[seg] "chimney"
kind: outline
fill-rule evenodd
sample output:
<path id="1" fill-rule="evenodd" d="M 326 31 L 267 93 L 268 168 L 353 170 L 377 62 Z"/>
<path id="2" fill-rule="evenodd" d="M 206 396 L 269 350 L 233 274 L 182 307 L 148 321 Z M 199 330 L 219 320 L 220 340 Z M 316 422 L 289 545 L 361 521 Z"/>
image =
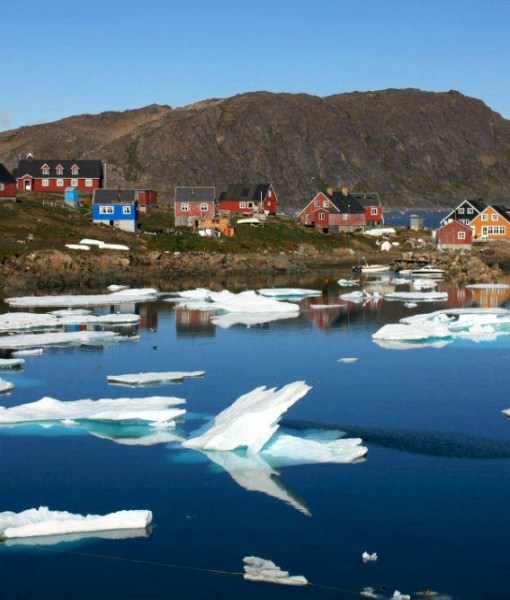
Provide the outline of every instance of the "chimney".
<path id="1" fill-rule="evenodd" d="M 342 187 L 341 190 L 342 195 L 344 196 L 348 196 L 349 194 L 349 188 L 347 187 Z"/>

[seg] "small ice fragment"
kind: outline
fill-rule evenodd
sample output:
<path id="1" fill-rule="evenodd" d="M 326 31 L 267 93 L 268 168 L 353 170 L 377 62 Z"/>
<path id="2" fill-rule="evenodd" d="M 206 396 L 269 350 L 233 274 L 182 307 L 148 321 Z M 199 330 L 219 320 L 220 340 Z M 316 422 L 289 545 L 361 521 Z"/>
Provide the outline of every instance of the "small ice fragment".
<path id="1" fill-rule="evenodd" d="M 405 302 L 404 305 L 407 308 L 415 308 L 419 305 L 415 302 Z"/>
<path id="2" fill-rule="evenodd" d="M 361 596 L 374 599 L 378 598 L 377 594 L 375 592 L 374 588 L 370 587 L 371 586 L 366 586 L 360 593 Z"/>
<path id="3" fill-rule="evenodd" d="M 264 288 L 262 289 L 258 289 L 258 293 L 263 296 L 278 298 L 276 297 L 287 298 L 292 297 L 297 298 L 311 296 L 322 296 L 322 291 L 313 289 L 291 288 Z"/>
<path id="4" fill-rule="evenodd" d="M 107 287 L 108 291 L 112 292 L 116 292 L 130 288 L 128 287 L 130 286 L 122 285 L 112 284 Z"/>
<path id="5" fill-rule="evenodd" d="M 411 600 L 411 596 L 407 594 L 402 594 L 400 591 L 396 590 L 395 590 L 393 595 L 392 598 L 394 600 Z"/>
<path id="6" fill-rule="evenodd" d="M 6 359 L 0 358 L 0 369 L 12 369 L 21 368 L 24 364 L 25 363 L 24 359 L 20 358 L 16 358 Z"/>
<path id="7" fill-rule="evenodd" d="M 132 374 L 114 375 L 107 375 L 107 381 L 113 384 L 130 386 L 162 384 L 172 382 L 181 382 L 186 378 L 195 378 L 205 376 L 205 371 L 198 370 L 196 371 L 189 371 L 148 372 L 144 372 Z"/>
<path id="8" fill-rule="evenodd" d="M 37 356 L 43 354 L 44 351 L 43 348 L 34 348 L 30 349 L 20 350 L 12 352 L 12 357 L 16 357 L 33 356 Z"/>
<path id="9" fill-rule="evenodd" d="M 2 393 L 10 391 L 14 388 L 14 384 L 5 380 L 0 378 L 0 393 Z"/>
<path id="10" fill-rule="evenodd" d="M 269 560 L 253 556 L 248 556 L 243 558 L 244 566 L 244 580 L 257 581 L 287 585 L 304 586 L 309 585 L 307 580 L 303 575 L 292 576 L 286 571 L 284 571 L 273 562 Z"/>
<path id="11" fill-rule="evenodd" d="M 358 358 L 354 357 L 346 357 L 338 359 L 338 362 L 346 364 L 350 364 L 355 362 L 358 361 Z"/>
<path id="12" fill-rule="evenodd" d="M 370 554 L 366 551 L 365 550 L 362 554 L 362 559 L 364 563 L 370 562 L 374 562 L 378 560 L 378 556 L 375 552 Z"/>
<path id="13" fill-rule="evenodd" d="M 339 286 L 344 287 L 351 287 L 360 285 L 358 280 L 350 279 L 346 279 L 340 278 L 337 282 Z"/>

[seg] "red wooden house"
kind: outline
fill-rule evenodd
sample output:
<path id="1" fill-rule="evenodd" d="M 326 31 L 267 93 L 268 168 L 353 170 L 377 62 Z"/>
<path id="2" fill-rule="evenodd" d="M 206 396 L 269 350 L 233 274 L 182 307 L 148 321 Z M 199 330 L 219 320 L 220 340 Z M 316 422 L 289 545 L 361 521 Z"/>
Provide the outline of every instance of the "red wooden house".
<path id="1" fill-rule="evenodd" d="M 333 233 L 343 231 L 351 231 L 364 228 L 366 223 L 365 214 L 365 210 L 354 197 L 345 191 L 339 192 L 329 189 L 325 192 L 318 192 L 299 214 L 297 218 L 299 223 L 308 226 L 312 226 L 326 233 Z"/>
<path id="2" fill-rule="evenodd" d="M 470 250 L 472 246 L 473 236 L 473 231 L 471 227 L 458 221 L 453 220 L 447 223 L 439 228 L 436 232 L 436 240 L 437 248 L 441 250 L 446 249 L 451 249 Z"/>
<path id="3" fill-rule="evenodd" d="M 216 210 L 215 201 L 215 186 L 177 186 L 175 190 L 174 210 L 176 226 L 195 226 L 199 220 L 204 218 L 211 219 L 215 217 Z"/>
<path id="4" fill-rule="evenodd" d="M 351 196 L 355 198 L 364 209 L 365 213 L 366 226 L 380 226 L 384 224 L 384 211 L 380 197 L 377 192 L 363 192 L 361 193 L 351 193 Z"/>
<path id="5" fill-rule="evenodd" d="M 18 190 L 44 192 L 63 192 L 68 187 L 74 187 L 85 192 L 90 192 L 103 186 L 103 164 L 101 160 L 72 160 L 27 158 L 20 161 L 15 172 Z"/>
<path id="6" fill-rule="evenodd" d="M 264 211 L 270 215 L 276 215 L 278 203 L 278 198 L 271 183 L 263 183 L 255 185 L 231 185 L 219 196 L 219 209 L 223 211 L 228 211 L 250 216 L 256 212 L 260 212 Z"/>
<path id="7" fill-rule="evenodd" d="M 4 200 L 8 199 L 15 200 L 16 198 L 16 181 L 12 174 L 10 173 L 4 165 L 0 163 L 0 200 Z"/>

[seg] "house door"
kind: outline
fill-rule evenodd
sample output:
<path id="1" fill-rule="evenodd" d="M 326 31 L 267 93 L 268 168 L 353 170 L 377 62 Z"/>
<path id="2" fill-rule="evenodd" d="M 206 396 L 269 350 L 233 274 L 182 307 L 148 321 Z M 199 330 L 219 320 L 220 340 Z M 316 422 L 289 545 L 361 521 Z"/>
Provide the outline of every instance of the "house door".
<path id="1" fill-rule="evenodd" d="M 24 190 L 27 191 L 31 191 L 32 189 L 32 181 L 31 179 L 28 179 L 24 180 Z"/>

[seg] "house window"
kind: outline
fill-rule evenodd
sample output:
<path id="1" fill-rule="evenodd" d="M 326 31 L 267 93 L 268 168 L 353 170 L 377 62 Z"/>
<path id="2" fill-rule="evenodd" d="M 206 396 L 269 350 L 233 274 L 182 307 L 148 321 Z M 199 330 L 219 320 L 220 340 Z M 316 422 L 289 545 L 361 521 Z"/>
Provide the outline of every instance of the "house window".
<path id="1" fill-rule="evenodd" d="M 247 207 L 247 205 L 246 201 L 240 201 L 239 206 L 242 209 Z"/>
<path id="2" fill-rule="evenodd" d="M 372 216 L 376 216 L 378 214 L 378 210 L 377 207 L 371 207 L 370 212 L 370 213 Z"/>
<path id="3" fill-rule="evenodd" d="M 464 214 L 464 208 L 459 208 L 458 211 L 459 214 Z"/>
<path id="4" fill-rule="evenodd" d="M 88 187 L 92 187 L 93 183 L 92 179 L 86 179 L 85 182 L 85 186 Z"/>
<path id="5" fill-rule="evenodd" d="M 114 207 L 109 205 L 105 206 L 104 205 L 99 207 L 99 214 L 104 215 L 113 215 L 114 213 Z"/>
<path id="6" fill-rule="evenodd" d="M 467 214 L 473 214 L 474 211 L 472 207 L 468 207 L 467 210 Z"/>
<path id="7" fill-rule="evenodd" d="M 488 221 L 489 219 L 489 215 L 485 213 L 481 215 L 481 220 L 484 221 Z"/>
<path id="8" fill-rule="evenodd" d="M 123 206 L 122 209 L 122 214 L 125 215 L 131 215 L 131 206 Z"/>
<path id="9" fill-rule="evenodd" d="M 459 240 L 465 240 L 466 236 L 466 232 L 464 231 L 459 231 L 457 234 L 458 241 Z"/>
<path id="10" fill-rule="evenodd" d="M 4 191 L 5 190 L 5 186 L 4 183 L 0 183 L 0 191 Z"/>
<path id="11" fill-rule="evenodd" d="M 491 216 L 491 220 L 493 221 L 497 221 L 498 219 L 498 215 L 497 213 L 493 213 Z"/>
<path id="12" fill-rule="evenodd" d="M 328 208 L 329 206 L 329 200 L 323 200 L 323 206 L 324 208 Z"/>
<path id="13" fill-rule="evenodd" d="M 183 201 L 180 206 L 182 212 L 188 212 L 189 210 L 189 203 L 184 203 Z"/>
<path id="14" fill-rule="evenodd" d="M 316 208 L 320 207 L 320 201 L 318 200 L 316 200 L 314 204 Z"/>
<path id="15" fill-rule="evenodd" d="M 74 163 L 71 167 L 71 174 L 74 176 L 78 175 L 79 171 L 79 167 L 75 164 Z"/>
<path id="16" fill-rule="evenodd" d="M 56 182 L 57 187 L 64 187 L 64 180 L 62 179 L 57 179 Z"/>
<path id="17" fill-rule="evenodd" d="M 56 173 L 58 176 L 62 176 L 64 172 L 63 166 L 62 165 L 58 165 L 56 168 Z"/>
<path id="18" fill-rule="evenodd" d="M 342 215 L 343 219 L 344 220 L 348 220 L 349 218 L 349 213 L 345 213 Z"/>
<path id="19" fill-rule="evenodd" d="M 78 187 L 78 179 L 73 179 L 75 178 L 71 179 L 71 186 Z"/>
<path id="20" fill-rule="evenodd" d="M 49 187 L 49 179 L 42 179 L 42 187 Z"/>
<path id="21" fill-rule="evenodd" d="M 325 220 L 325 213 L 322 213 L 322 212 L 318 214 L 318 217 L 320 221 Z"/>
<path id="22" fill-rule="evenodd" d="M 50 169 L 48 165 L 46 164 L 41 167 L 41 171 L 43 175 L 49 175 L 50 173 Z"/>
<path id="23" fill-rule="evenodd" d="M 208 204 L 205 202 L 204 202 L 200 204 L 200 210 L 203 211 L 207 211 L 208 209 Z"/>

